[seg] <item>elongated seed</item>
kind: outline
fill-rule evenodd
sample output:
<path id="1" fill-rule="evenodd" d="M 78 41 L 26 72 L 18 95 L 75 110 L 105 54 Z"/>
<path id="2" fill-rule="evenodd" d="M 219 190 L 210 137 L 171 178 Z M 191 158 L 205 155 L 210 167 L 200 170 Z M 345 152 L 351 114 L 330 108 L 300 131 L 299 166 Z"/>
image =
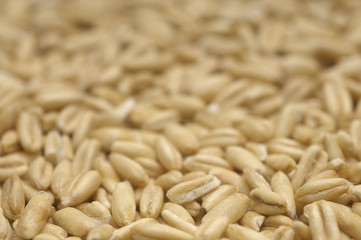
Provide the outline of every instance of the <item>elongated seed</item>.
<path id="1" fill-rule="evenodd" d="M 80 211 L 76 209 L 71 207 L 67 207 L 60 210 L 56 212 L 55 213 L 52 218 L 55 224 L 56 224 L 66 230 L 69 234 L 80 237 L 84 236 L 92 229 L 96 226 L 96 223 L 89 217 Z"/>
<path id="2" fill-rule="evenodd" d="M 215 188 L 220 185 L 220 183 L 219 179 L 213 176 L 209 175 L 203 177 L 201 177 L 188 181 L 177 184 L 167 191 L 166 195 L 171 201 L 179 204 L 192 201 L 193 200 L 197 198 L 202 196 Z"/>
<path id="3" fill-rule="evenodd" d="M 125 156 L 117 153 L 112 153 L 110 156 L 110 161 L 114 168 L 117 173 L 123 178 L 131 182 L 133 185 L 142 187 L 145 186 L 149 179 L 149 178 L 143 167 L 136 162 Z"/>
<path id="4" fill-rule="evenodd" d="M 116 223 L 120 226 L 124 226 L 130 224 L 135 221 L 136 206 L 134 192 L 131 186 L 128 182 L 121 182 L 116 185 L 113 193 L 112 202 L 112 206 L 111 211 L 114 219 Z"/>
<path id="5" fill-rule="evenodd" d="M 45 225 L 46 222 L 52 213 L 53 209 L 52 205 L 54 201 L 53 197 L 49 194 L 42 191 L 37 194 L 30 200 L 21 214 L 18 222 L 15 228 L 15 231 L 18 236 L 28 239 L 30 239 L 40 232 Z"/>

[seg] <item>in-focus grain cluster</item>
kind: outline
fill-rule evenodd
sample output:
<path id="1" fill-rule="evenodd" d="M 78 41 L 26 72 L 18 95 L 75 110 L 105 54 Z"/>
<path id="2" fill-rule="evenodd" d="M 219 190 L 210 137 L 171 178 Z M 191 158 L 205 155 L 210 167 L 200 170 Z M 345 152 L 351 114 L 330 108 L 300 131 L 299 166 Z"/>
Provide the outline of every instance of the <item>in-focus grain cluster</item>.
<path id="1" fill-rule="evenodd" d="M 69 240 L 301 240 L 361 240 L 361 2 L 357 0 L 318 0 L 312 1 L 290 0 L 169 0 L 106 0 L 1 0 L 0 5 L 0 239 Z"/>

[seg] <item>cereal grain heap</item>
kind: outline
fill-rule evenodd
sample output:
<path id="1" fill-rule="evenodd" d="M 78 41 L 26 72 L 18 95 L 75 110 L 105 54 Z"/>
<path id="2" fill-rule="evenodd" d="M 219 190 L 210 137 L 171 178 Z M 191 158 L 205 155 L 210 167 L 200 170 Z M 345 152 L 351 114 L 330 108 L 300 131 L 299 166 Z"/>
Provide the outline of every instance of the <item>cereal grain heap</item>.
<path id="1" fill-rule="evenodd" d="M 198 240 L 336 240 L 361 239 L 361 1 L 357 0 L 221 0 L 0 0 L 0 239 L 69 240 Z"/>

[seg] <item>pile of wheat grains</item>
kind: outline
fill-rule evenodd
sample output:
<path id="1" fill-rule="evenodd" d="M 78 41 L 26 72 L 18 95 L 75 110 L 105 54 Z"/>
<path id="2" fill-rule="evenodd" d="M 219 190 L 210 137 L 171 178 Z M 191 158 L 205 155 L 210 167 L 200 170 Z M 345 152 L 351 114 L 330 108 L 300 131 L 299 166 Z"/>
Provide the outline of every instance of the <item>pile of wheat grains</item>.
<path id="1" fill-rule="evenodd" d="M 128 0 L 1 0 L 0 8 L 0 239 L 69 240 L 189 240 L 193 239 L 216 240 L 306 240 L 310 239 L 333 240 L 361 239 L 361 1 L 357 0 L 255 0 Z"/>

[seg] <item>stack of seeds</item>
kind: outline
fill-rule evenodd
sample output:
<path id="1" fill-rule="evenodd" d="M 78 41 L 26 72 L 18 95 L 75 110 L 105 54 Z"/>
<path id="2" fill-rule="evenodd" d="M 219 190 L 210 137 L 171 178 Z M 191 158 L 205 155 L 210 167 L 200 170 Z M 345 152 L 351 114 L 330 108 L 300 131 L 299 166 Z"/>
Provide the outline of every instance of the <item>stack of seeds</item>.
<path id="1" fill-rule="evenodd" d="M 312 1 L 290 0 L 133 0 L 0 0 L 0 239 L 77 240 L 189 240 L 193 239 L 254 240 L 361 239 L 361 0 L 318 0 Z"/>

